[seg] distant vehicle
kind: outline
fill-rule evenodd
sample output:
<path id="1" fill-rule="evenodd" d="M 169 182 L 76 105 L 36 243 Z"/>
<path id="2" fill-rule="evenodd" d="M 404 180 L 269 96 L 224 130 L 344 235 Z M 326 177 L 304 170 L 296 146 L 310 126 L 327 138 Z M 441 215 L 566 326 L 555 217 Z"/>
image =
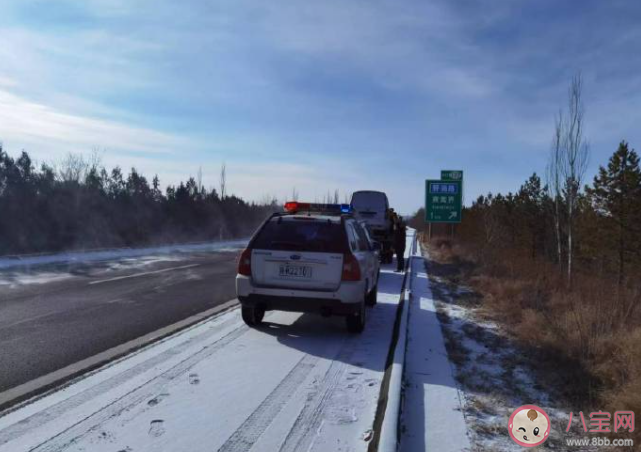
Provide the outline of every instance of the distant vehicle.
<path id="1" fill-rule="evenodd" d="M 286 212 L 271 215 L 257 231 L 240 257 L 236 282 L 237 295 L 242 307 L 242 317 L 246 324 L 253 326 L 261 324 L 266 311 L 277 310 L 300 312 L 315 312 L 325 316 L 336 315 L 345 316 L 348 331 L 358 333 L 363 331 L 366 321 L 366 305 L 374 305 L 376 301 L 380 266 L 377 254 L 377 245 L 369 241 L 367 233 L 351 214 L 349 205 L 323 205 L 293 202 L 288 202 L 285 206 Z"/>
<path id="2" fill-rule="evenodd" d="M 392 241 L 393 237 L 393 224 L 389 209 L 389 204 L 387 196 L 384 192 L 363 190 L 354 192 L 350 204 L 353 209 L 356 218 L 365 222 L 374 239 L 381 244 L 381 261 L 384 263 L 391 263 L 393 259 Z"/>

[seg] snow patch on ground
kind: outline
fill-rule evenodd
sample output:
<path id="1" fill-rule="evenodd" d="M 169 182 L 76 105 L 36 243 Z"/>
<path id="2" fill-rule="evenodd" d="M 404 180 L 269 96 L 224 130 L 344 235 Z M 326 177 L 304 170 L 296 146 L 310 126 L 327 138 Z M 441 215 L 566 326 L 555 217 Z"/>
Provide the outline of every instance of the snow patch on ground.
<path id="1" fill-rule="evenodd" d="M 412 258 L 412 276 L 410 282 L 411 295 L 409 301 L 408 337 L 406 350 L 404 380 L 404 404 L 402 412 L 402 421 L 401 452 L 428 451 L 451 452 L 470 451 L 470 443 L 463 411 L 462 396 L 453 374 L 453 369 L 448 357 L 433 298 L 425 271 L 423 259 L 420 255 Z"/>
<path id="2" fill-rule="evenodd" d="M 180 245 L 132 249 L 119 249 L 99 251 L 64 253 L 48 255 L 15 257 L 0 257 L 0 286 L 7 286 L 11 288 L 24 285 L 43 284 L 65 280 L 74 277 L 73 269 L 84 266 L 94 266 L 100 264 L 102 269 L 109 271 L 119 271 L 150 266 L 160 263 L 183 261 L 195 253 L 228 252 L 236 252 L 246 247 L 247 239 L 240 240 Z"/>
<path id="3" fill-rule="evenodd" d="M 37 273 L 22 273 L 0 274 L 0 286 L 7 286 L 11 288 L 22 285 L 39 284 L 46 284 L 64 280 L 73 276 L 68 273 L 46 272 L 39 272 Z"/>
<path id="4" fill-rule="evenodd" d="M 127 248 L 80 252 L 71 252 L 42 255 L 33 255 L 0 257 L 0 269 L 37 266 L 49 264 L 72 263 L 83 263 L 126 259 L 135 257 L 156 256 L 157 260 L 162 255 L 181 253 L 237 251 L 245 247 L 248 241 L 247 239 L 191 244 L 183 244 L 141 248 Z"/>

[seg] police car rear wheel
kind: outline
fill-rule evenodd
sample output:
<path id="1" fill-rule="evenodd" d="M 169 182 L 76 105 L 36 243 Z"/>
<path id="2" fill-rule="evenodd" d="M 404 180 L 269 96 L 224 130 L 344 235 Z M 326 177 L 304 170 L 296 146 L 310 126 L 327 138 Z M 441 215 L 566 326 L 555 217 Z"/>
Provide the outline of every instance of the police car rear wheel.
<path id="1" fill-rule="evenodd" d="M 265 311 L 264 309 L 257 307 L 241 307 L 241 314 L 244 321 L 248 326 L 257 326 L 261 324 L 264 317 Z"/>
<path id="2" fill-rule="evenodd" d="M 357 312 L 346 317 L 346 322 L 347 330 L 351 333 L 361 333 L 364 329 L 366 321 L 365 299 L 360 304 L 359 310 Z"/>
<path id="3" fill-rule="evenodd" d="M 377 284 L 366 297 L 366 301 L 368 306 L 372 306 L 376 305 L 377 301 Z"/>

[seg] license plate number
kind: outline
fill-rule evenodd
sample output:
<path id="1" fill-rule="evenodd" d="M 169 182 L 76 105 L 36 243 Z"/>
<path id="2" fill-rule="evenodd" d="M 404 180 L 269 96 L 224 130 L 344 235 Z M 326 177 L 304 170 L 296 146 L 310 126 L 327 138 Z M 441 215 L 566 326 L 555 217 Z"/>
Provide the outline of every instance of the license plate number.
<path id="1" fill-rule="evenodd" d="M 299 278 L 310 279 L 312 276 L 312 268 L 307 266 L 289 265 L 279 265 L 279 276 L 289 278 Z"/>

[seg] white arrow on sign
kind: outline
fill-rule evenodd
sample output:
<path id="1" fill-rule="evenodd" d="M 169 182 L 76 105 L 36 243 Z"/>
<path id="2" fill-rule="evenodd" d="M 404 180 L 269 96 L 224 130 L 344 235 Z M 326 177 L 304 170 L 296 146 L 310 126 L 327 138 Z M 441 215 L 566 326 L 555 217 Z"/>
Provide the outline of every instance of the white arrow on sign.
<path id="1" fill-rule="evenodd" d="M 450 212 L 450 214 L 449 219 L 453 219 L 457 217 L 457 212 L 453 211 L 454 212 Z"/>

